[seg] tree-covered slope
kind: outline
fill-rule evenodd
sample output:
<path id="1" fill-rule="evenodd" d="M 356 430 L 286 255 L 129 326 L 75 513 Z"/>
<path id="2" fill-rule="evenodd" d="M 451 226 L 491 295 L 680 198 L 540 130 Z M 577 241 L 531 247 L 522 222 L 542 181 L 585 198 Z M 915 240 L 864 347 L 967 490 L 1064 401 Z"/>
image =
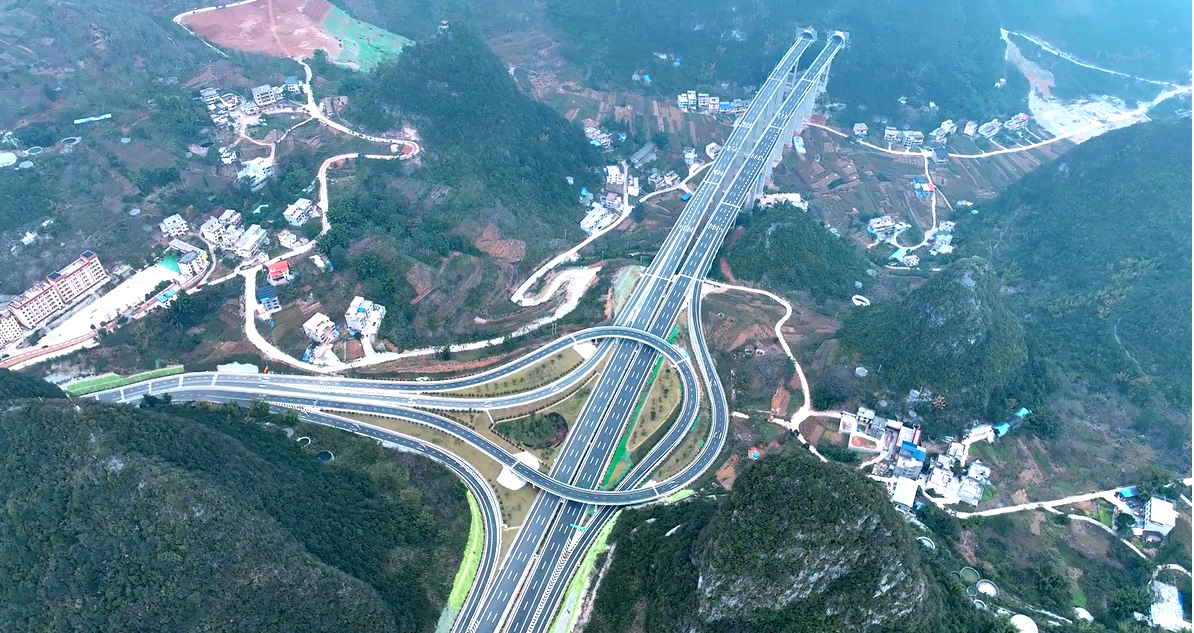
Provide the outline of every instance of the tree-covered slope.
<path id="1" fill-rule="evenodd" d="M 956 262 L 902 298 L 854 309 L 839 332 L 844 346 L 855 351 L 877 379 L 901 389 L 928 388 L 962 404 L 983 405 L 992 393 L 1016 380 L 1027 365 L 1028 355 L 1023 329 L 1005 303 L 998 279 L 987 262 L 979 258 L 967 258 Z"/>
<path id="2" fill-rule="evenodd" d="M 0 415 L 0 557 L 0 630 L 165 631 L 432 631 L 443 607 L 468 527 L 461 488 L 447 472 L 404 456 L 399 460 L 373 443 L 254 410 L 231 408 L 207 409 L 161 405 L 149 410 L 60 400 L 23 400 Z M 284 425 L 313 438 L 312 448 L 302 448 L 281 431 Z M 315 448 L 332 450 L 336 459 L 327 465 L 314 458 Z"/>
<path id="3" fill-rule="evenodd" d="M 742 86 L 760 83 L 802 28 L 812 25 L 821 30 L 823 42 L 831 30 L 849 31 L 852 45 L 833 62 L 828 90 L 831 99 L 866 108 L 869 114 L 894 114 L 898 109 L 897 98 L 905 95 L 917 107 L 934 100 L 945 116 L 991 116 L 1010 97 L 993 87 L 1004 71 L 998 20 L 993 1 L 932 0 L 928 2 L 908 0 L 863 1 L 859 0 L 729 3 L 711 0 L 549 0 L 547 7 L 549 16 L 566 37 L 566 53 L 589 72 L 591 79 L 601 85 L 633 85 L 633 73 L 649 73 L 654 86 L 666 93 L 729 82 Z M 654 53 L 668 53 L 668 59 L 658 59 Z"/>
<path id="4" fill-rule="evenodd" d="M 857 291 L 853 282 L 870 282 L 866 272 L 869 263 L 848 241 L 832 234 L 819 222 L 791 204 L 783 203 L 741 214 L 738 221 L 747 229 L 735 243 L 724 251 L 735 278 L 752 281 L 779 292 L 805 291 L 818 301 L 833 298 L 844 300 Z"/>
<path id="5" fill-rule="evenodd" d="M 733 491 L 716 502 L 694 501 L 681 505 L 626 512 L 615 527 L 613 561 L 599 588 L 587 633 L 657 632 L 866 633 L 898 631 L 902 633 L 980 633 L 1003 630 L 998 623 L 964 603 L 963 587 L 949 576 L 942 565 L 916 543 L 910 525 L 894 511 L 883 488 L 838 464 L 819 462 L 802 450 L 771 455 L 749 466 L 737 480 Z"/>
<path id="6" fill-rule="evenodd" d="M 525 215 L 552 213 L 578 221 L 581 214 L 577 199 L 580 186 L 593 187 L 598 183 L 593 169 L 600 163 L 599 155 L 584 137 L 582 131 L 548 107 L 533 100 L 519 90 L 504 66 L 475 33 L 461 27 L 406 50 L 400 58 L 369 76 L 354 75 L 341 86 L 351 100 L 347 117 L 373 129 L 389 129 L 400 121 L 413 122 L 426 142 L 432 178 L 455 187 L 456 203 L 484 207 L 500 203 Z M 565 180 L 573 176 L 574 186 Z"/>
<path id="7" fill-rule="evenodd" d="M 1183 409 L 1190 403 L 1191 344 L 1191 124 L 1189 119 L 1174 122 L 1151 122 L 1108 133 L 1079 146 L 1055 162 L 1036 171 L 981 208 L 978 218 L 959 224 L 959 242 L 968 253 L 987 257 L 1010 290 L 1005 301 L 1040 345 L 1043 353 L 1060 369 L 1097 387 L 1118 383 L 1141 401 L 1160 395 Z"/>

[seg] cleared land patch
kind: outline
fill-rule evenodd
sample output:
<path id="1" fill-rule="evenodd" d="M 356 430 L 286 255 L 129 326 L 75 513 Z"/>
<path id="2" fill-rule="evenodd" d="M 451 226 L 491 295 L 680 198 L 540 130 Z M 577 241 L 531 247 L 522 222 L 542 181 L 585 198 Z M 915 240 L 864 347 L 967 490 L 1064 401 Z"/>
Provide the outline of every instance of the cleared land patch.
<path id="1" fill-rule="evenodd" d="M 355 19 L 325 0 L 259 0 L 254 2 L 184 14 L 176 19 L 197 35 L 225 48 L 279 57 L 312 57 L 316 50 L 324 50 L 335 63 L 366 72 L 385 60 L 397 56 L 410 40 Z"/>

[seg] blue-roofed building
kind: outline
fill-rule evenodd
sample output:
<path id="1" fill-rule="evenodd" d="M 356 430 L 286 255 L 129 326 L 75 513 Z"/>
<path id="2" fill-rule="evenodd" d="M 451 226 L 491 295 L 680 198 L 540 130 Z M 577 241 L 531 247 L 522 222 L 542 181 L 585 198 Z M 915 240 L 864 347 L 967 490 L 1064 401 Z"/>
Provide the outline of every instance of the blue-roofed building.
<path id="1" fill-rule="evenodd" d="M 297 77 L 293 76 L 288 76 L 285 80 L 284 84 L 284 88 L 289 92 L 293 93 L 297 93 L 301 91 L 301 85 Z"/>
<path id="2" fill-rule="evenodd" d="M 266 312 L 275 312 L 281 310 L 280 302 L 278 296 L 277 289 L 272 285 L 264 285 L 257 288 L 256 298 Z"/>
<path id="3" fill-rule="evenodd" d="M 891 254 L 889 258 L 890 259 L 898 261 L 903 259 L 908 253 L 908 249 L 901 247 Z"/>
<path id="4" fill-rule="evenodd" d="M 939 166 L 947 164 L 948 162 L 949 155 L 946 149 L 940 147 L 933 150 L 932 158 L 934 163 Z"/>

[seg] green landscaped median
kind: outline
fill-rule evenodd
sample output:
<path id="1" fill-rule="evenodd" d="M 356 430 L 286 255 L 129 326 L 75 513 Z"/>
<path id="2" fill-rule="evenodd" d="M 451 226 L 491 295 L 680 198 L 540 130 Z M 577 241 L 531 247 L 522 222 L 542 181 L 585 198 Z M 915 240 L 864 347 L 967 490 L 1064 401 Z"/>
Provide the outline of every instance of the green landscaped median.
<path id="1" fill-rule="evenodd" d="M 650 396 L 651 390 L 665 359 L 661 357 L 656 361 L 648 378 L 643 395 L 633 411 L 626 428 L 617 445 L 612 459 L 603 480 L 602 489 L 609 489 L 618 484 L 620 480 L 630 469 L 632 465 L 630 452 L 627 447 L 630 438 L 642 410 Z M 613 476 L 619 464 L 623 461 L 627 461 L 627 466 L 617 480 L 613 480 Z M 675 325 L 667 338 L 668 343 L 674 344 L 680 327 Z"/>
<path id="2" fill-rule="evenodd" d="M 598 558 L 606 549 L 607 540 L 621 512 L 613 515 L 599 533 L 593 544 L 586 553 L 571 580 L 566 593 L 561 603 L 561 608 L 551 628 L 549 633 L 566 633 L 572 630 L 581 602 Z"/>
<path id="3" fill-rule="evenodd" d="M 114 373 L 109 373 L 77 380 L 65 384 L 60 387 L 71 396 L 79 396 L 129 385 L 144 381 L 184 373 L 184 365 L 175 365 L 158 369 L 142 372 L 125 377 L 120 376 Z"/>
<path id="4" fill-rule="evenodd" d="M 695 490 L 687 489 L 683 489 L 672 494 L 665 498 L 665 503 L 674 503 L 692 496 L 696 494 Z"/>
<path id="5" fill-rule="evenodd" d="M 448 607 L 455 612 L 459 612 L 467 596 L 478 571 L 484 542 L 484 530 L 478 503 L 470 491 L 467 495 L 471 518 L 469 535 L 465 551 L 448 600 Z"/>

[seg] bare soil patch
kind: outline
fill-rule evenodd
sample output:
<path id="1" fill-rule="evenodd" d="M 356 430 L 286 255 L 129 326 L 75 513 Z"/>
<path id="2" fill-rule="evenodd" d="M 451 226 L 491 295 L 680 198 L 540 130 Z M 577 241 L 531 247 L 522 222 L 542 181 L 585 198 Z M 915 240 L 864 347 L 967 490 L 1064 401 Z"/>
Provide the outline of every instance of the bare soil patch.
<path id="1" fill-rule="evenodd" d="M 325 50 L 331 59 L 336 59 L 340 52 L 340 46 L 336 39 L 323 28 L 323 21 L 333 6 L 325 0 L 260 0 L 248 4 L 226 7 L 190 15 L 182 19 L 182 23 L 198 35 L 226 48 L 274 56 L 291 58 L 296 56 L 311 57 L 315 50 Z"/>

